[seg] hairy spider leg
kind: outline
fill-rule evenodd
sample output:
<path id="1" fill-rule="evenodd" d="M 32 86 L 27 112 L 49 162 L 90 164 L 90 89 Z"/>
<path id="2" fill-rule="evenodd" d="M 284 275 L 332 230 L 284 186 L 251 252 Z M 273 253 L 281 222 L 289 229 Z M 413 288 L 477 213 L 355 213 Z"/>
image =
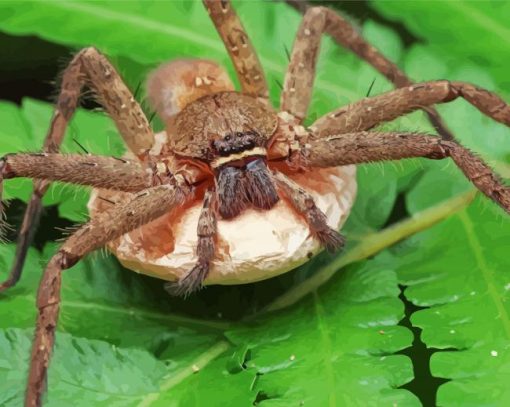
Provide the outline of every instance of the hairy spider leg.
<path id="1" fill-rule="evenodd" d="M 129 192 L 136 192 L 154 185 L 152 172 L 146 171 L 138 161 L 121 158 L 78 154 L 36 153 L 7 154 L 0 160 L 3 164 L 2 174 L 4 179 L 11 179 L 17 177 L 24 177 L 41 179 L 47 181 L 59 181 L 100 188 Z"/>
<path id="2" fill-rule="evenodd" d="M 275 171 L 274 177 L 278 185 L 287 197 L 295 210 L 305 218 L 310 228 L 312 235 L 317 238 L 326 249 L 330 252 L 335 252 L 344 246 L 345 240 L 343 236 L 337 231 L 331 228 L 327 224 L 327 219 L 325 215 L 316 205 L 311 195 L 304 190 L 296 183 L 281 172 Z"/>
<path id="3" fill-rule="evenodd" d="M 39 407 L 42 403 L 42 398 L 46 385 L 48 367 L 54 342 L 60 304 L 61 275 L 63 270 L 71 267 L 88 253 L 102 246 L 108 242 L 166 213 L 171 209 L 183 204 L 190 192 L 190 188 L 185 185 L 165 185 L 144 190 L 139 193 L 130 201 L 101 214 L 84 225 L 68 238 L 50 261 L 44 272 L 37 295 L 37 305 L 38 313 L 31 357 L 30 370 L 26 392 L 25 407 Z"/>
<path id="4" fill-rule="evenodd" d="M 510 105 L 494 93 L 487 90 L 468 83 L 442 80 L 419 83 L 391 91 L 350 104 L 323 116 L 313 123 L 310 128 L 313 132 L 313 137 L 322 137 L 332 133 L 337 134 L 344 132 L 352 132 L 368 130 L 384 122 L 389 121 L 418 109 L 440 103 L 447 103 L 460 97 L 466 100 L 484 114 L 501 123 L 510 126 Z"/>
<path id="5" fill-rule="evenodd" d="M 285 1 L 305 14 L 296 38 L 289 67 L 297 77 L 306 77 L 306 82 L 313 81 L 315 74 L 316 58 L 319 52 L 321 34 L 326 33 L 338 44 L 342 47 L 349 50 L 368 63 L 387 78 L 395 87 L 399 88 L 412 85 L 412 81 L 396 65 L 388 59 L 376 48 L 366 41 L 356 28 L 343 17 L 331 9 L 324 7 L 307 7 L 306 3 L 287 0 Z M 306 111 L 308 107 L 307 95 L 310 91 L 304 88 L 300 81 L 293 81 L 293 74 L 288 73 L 289 83 L 296 82 L 295 92 L 287 92 L 282 104 L 291 107 L 296 104 L 296 116 L 299 120 L 302 110 Z M 443 139 L 453 140 L 454 136 L 445 124 L 437 111 L 432 106 L 423 109 L 434 127 Z M 302 58 L 308 55 L 315 56 L 309 60 Z M 308 50 L 304 52 L 304 46 L 309 46 Z M 284 88 L 284 92 L 289 89 Z M 300 102 L 303 97 L 304 101 Z"/>
<path id="6" fill-rule="evenodd" d="M 61 87 L 53 117 L 43 147 L 44 152 L 53 153 L 57 152 L 63 139 L 68 124 L 77 106 L 81 91 L 84 85 L 92 87 L 98 98 L 114 121 L 128 148 L 136 155 L 140 157 L 144 156 L 153 144 L 154 138 L 151 128 L 141 108 L 110 62 L 96 48 L 90 47 L 84 49 L 77 53 L 63 73 Z M 32 195 L 27 207 L 18 236 L 16 248 L 15 260 L 7 280 L 0 284 L 0 292 L 16 284 L 21 276 L 23 265 L 41 215 L 42 207 L 42 199 L 50 184 L 47 180 L 35 180 Z"/>
<path id="7" fill-rule="evenodd" d="M 243 93 L 260 98 L 265 101 L 267 101 L 269 94 L 264 72 L 256 52 L 239 18 L 232 7 L 230 1 L 220 0 L 202 0 L 227 50 L 235 68 L 241 87 Z"/>
<path id="8" fill-rule="evenodd" d="M 453 141 L 444 140 L 436 136 L 416 133 L 407 133 L 357 132 L 355 133 L 344 133 L 316 139 L 308 142 L 301 151 L 309 165 L 313 167 L 325 167 L 410 158 L 417 157 L 423 157 L 431 159 L 442 159 L 450 157 L 472 183 L 489 198 L 499 204 L 506 212 L 510 213 L 510 188 L 503 185 L 491 168 L 482 160 L 465 148 Z"/>
<path id="9" fill-rule="evenodd" d="M 215 255 L 215 242 L 217 230 L 217 221 L 216 194 L 214 190 L 210 189 L 205 193 L 202 210 L 199 217 L 197 229 L 198 241 L 196 252 L 198 259 L 195 266 L 177 282 L 173 282 L 165 284 L 165 288 L 171 295 L 187 297 L 192 293 L 202 288 L 203 282 L 207 276 L 210 268 L 210 264 Z"/>

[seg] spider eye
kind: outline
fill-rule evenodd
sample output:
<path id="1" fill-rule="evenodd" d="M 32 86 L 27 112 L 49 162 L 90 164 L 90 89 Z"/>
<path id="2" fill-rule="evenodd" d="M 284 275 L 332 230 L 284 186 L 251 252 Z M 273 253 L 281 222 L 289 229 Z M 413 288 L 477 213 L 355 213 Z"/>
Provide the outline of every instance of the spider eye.
<path id="1" fill-rule="evenodd" d="M 231 135 L 229 134 L 227 134 L 224 138 L 225 141 L 230 141 L 231 139 Z"/>
<path id="2" fill-rule="evenodd" d="M 241 132 L 236 132 L 236 136 L 240 138 L 241 137 L 243 136 L 243 133 Z"/>

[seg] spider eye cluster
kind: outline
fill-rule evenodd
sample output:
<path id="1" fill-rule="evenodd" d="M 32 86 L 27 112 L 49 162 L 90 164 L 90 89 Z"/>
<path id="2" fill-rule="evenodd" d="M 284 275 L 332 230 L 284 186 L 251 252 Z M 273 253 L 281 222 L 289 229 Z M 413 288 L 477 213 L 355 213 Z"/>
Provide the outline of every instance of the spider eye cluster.
<path id="1" fill-rule="evenodd" d="M 240 153 L 244 151 L 250 150 L 257 146 L 257 142 L 260 137 L 256 131 L 250 130 L 251 131 L 227 133 L 222 139 L 216 140 L 212 142 L 212 146 L 215 152 L 221 156 L 225 157 L 235 153 Z"/>

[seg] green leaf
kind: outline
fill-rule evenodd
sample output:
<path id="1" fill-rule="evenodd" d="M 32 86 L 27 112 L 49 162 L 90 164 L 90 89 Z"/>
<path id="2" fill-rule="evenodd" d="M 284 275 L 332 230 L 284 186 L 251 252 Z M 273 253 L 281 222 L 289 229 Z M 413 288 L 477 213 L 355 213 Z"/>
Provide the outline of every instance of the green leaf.
<path id="1" fill-rule="evenodd" d="M 61 332 L 57 337 L 53 361 L 50 368 L 48 381 L 50 390 L 47 396 L 45 405 L 49 407 L 70 405 L 79 406 L 135 406 L 148 394 L 158 390 L 157 383 L 162 380 L 167 370 L 165 364 L 146 351 L 131 349 L 119 349 L 106 342 L 76 338 Z M 8 329 L 0 331 L 0 375 L 3 379 L 0 383 L 0 405 L 7 407 L 16 407 L 22 405 L 24 393 L 20 387 L 26 381 L 32 334 L 31 330 Z"/>
<path id="2" fill-rule="evenodd" d="M 226 325 L 212 321 L 202 321 L 173 314 L 168 295 L 154 295 L 164 293 L 161 281 L 137 274 L 122 268 L 112 256 L 93 255 L 80 262 L 66 273 L 63 280 L 61 313 L 58 329 L 82 337 L 105 340 L 118 346 L 139 346 L 161 353 L 170 342 L 185 351 L 189 350 L 187 343 L 194 346 L 208 345 L 217 339 L 217 335 Z M 33 326 L 36 313 L 34 296 L 44 266 L 55 249 L 55 245 L 46 245 L 46 256 L 41 256 L 34 250 L 30 250 L 22 281 L 4 296 L 0 310 L 0 328 L 25 328 Z M 5 265 L 13 264 L 14 245 L 0 246 L 0 258 Z M 5 279 L 7 267 L 3 266 L 0 275 L 1 280 Z"/>
<path id="3" fill-rule="evenodd" d="M 195 394 L 189 389 L 181 389 L 176 392 L 173 388 L 178 385 L 228 349 L 228 343 L 220 341 L 186 365 L 175 370 L 168 361 L 161 361 L 145 350 L 123 349 L 102 341 L 77 338 L 65 333 L 58 333 L 53 359 L 49 369 L 48 380 L 49 391 L 45 398 L 45 406 L 51 407 L 72 405 L 79 406 L 132 406 L 145 407 L 159 405 L 158 401 L 162 395 L 170 396 L 171 405 L 189 405 L 178 402 Z M 24 385 L 27 376 L 32 332 L 28 330 L 12 329 L 0 330 L 0 404 L 4 407 L 17 407 L 23 403 Z M 224 396 L 224 390 L 218 385 L 216 402 Z"/>
<path id="4" fill-rule="evenodd" d="M 397 298 L 399 292 L 395 272 L 382 270 L 374 263 L 353 267 L 342 275 L 341 279 L 309 301 L 290 311 L 227 331 L 227 336 L 239 349 L 210 364 L 214 357 L 225 351 L 228 346 L 218 344 L 217 334 L 209 333 L 222 327 L 208 322 L 176 317 L 162 312 L 161 298 L 154 298 L 142 277 L 114 267 L 111 261 L 95 259 L 93 268 L 87 267 L 87 261 L 80 263 L 64 275 L 62 310 L 57 338 L 65 343 L 64 331 L 87 339 L 72 339 L 73 347 L 78 347 L 84 359 L 77 360 L 67 351 L 60 357 L 57 349 L 50 378 L 49 393 L 55 402 L 64 403 L 71 396 L 80 394 L 60 387 L 62 371 L 66 372 L 71 364 L 80 373 L 71 381 L 79 388 L 85 387 L 84 402 L 92 402 L 87 392 L 95 394 L 98 402 L 102 401 L 106 377 L 111 374 L 119 381 L 123 377 L 115 361 L 99 381 L 92 356 L 106 353 L 108 359 L 112 344 L 121 347 L 118 352 L 134 352 L 133 348 L 141 348 L 166 361 L 166 374 L 146 379 L 155 389 L 144 385 L 139 395 L 136 385 L 132 392 L 138 399 L 143 392 L 144 405 L 202 405 L 207 400 L 213 405 L 221 405 L 225 383 L 236 389 L 231 396 L 242 405 L 252 403 L 259 393 L 280 398 L 282 403 L 304 399 L 317 401 L 320 405 L 324 391 L 337 391 L 336 398 L 350 397 L 342 390 L 349 387 L 351 396 L 362 400 L 380 399 L 417 404 L 411 394 L 403 390 L 391 390 L 413 378 L 409 358 L 402 356 L 390 356 L 394 352 L 410 345 L 412 335 L 404 328 L 396 326 L 403 313 L 403 305 Z M 40 260 L 32 250 L 26 268 L 31 272 L 2 302 L 0 320 L 3 327 L 28 327 L 34 323 L 33 286 L 39 275 Z M 330 364 L 330 381 L 323 382 L 311 375 L 324 363 Z M 4 343 L 0 347 L 5 354 L 0 356 L 0 366 L 11 365 L 12 346 Z M 9 265 L 12 255 L 12 247 L 2 247 L 2 262 Z M 17 364 L 27 363 L 29 351 L 16 350 Z M 19 378 L 9 397 L 22 397 Z M 138 369 L 148 368 L 148 363 L 161 364 L 149 357 Z M 313 342 L 321 344 L 315 352 L 309 353 L 308 348 Z M 88 343 L 95 344 L 98 338 L 111 344 L 93 345 L 89 352 Z M 190 368 L 196 365 L 201 372 L 192 376 Z M 238 369 L 231 369 L 233 359 L 237 363 Z M 106 402 L 113 402 L 116 389 L 110 397 Z M 189 388 L 201 389 L 190 395 Z M 132 369 L 128 363 L 123 368 L 128 372 Z M 124 405 L 133 405 L 127 397 Z M 91 381 L 84 371 L 96 378 Z"/>
<path id="5" fill-rule="evenodd" d="M 121 72 L 133 89 L 144 79 L 149 69 L 166 60 L 187 57 L 212 59 L 227 67 L 233 78 L 232 64 L 201 2 L 168 2 L 152 1 L 143 3 L 127 1 L 110 2 L 100 1 L 91 2 L 81 1 L 65 2 L 59 1 L 39 3 L 4 1 L 0 3 L 0 13 L 7 18 L 0 20 L 0 30 L 17 35 L 36 34 L 47 40 L 75 47 L 84 47 L 93 44 L 116 61 Z M 300 19 L 300 14 L 281 3 L 239 2 L 234 5 L 253 42 L 268 76 L 274 102 L 278 101 L 280 90 L 275 81 L 282 82 L 287 62 L 284 49 L 291 48 Z M 335 107 L 362 98 L 375 76 L 379 79 L 376 88 L 379 92 L 386 80 L 371 68 L 360 69 L 364 64 L 348 52 L 342 51 L 328 39 L 324 39 L 319 61 L 314 104 L 310 112 L 311 117 L 323 114 Z M 401 46 L 395 35 L 374 23 L 369 23 L 365 29 L 371 38 L 377 38 L 381 48 L 391 50 L 393 55 L 398 55 Z M 126 32 L 137 34 L 126 39 Z M 125 59 L 136 61 L 134 65 Z"/>
<path id="6" fill-rule="evenodd" d="M 324 280 L 313 286 L 313 294 L 291 308 L 242 322 L 221 323 L 215 319 L 197 320 L 176 311 L 184 308 L 189 315 L 213 315 L 211 309 L 228 311 L 239 306 L 239 314 L 250 315 L 263 302 L 248 287 L 211 288 L 185 303 L 168 299 L 161 282 L 124 270 L 110 257 L 90 257 L 64 273 L 62 313 L 57 335 L 57 348 L 50 372 L 49 405 L 221 406 L 227 401 L 233 405 L 329 405 L 420 405 L 411 393 L 399 387 L 413 379 L 412 364 L 406 356 L 394 354 L 412 343 L 411 331 L 397 325 L 403 314 L 403 304 L 398 298 L 398 284 L 408 284 L 406 295 L 417 304 L 433 306 L 414 315 L 413 323 L 424 328 L 423 339 L 429 346 L 463 349 L 435 354 L 432 359 L 433 375 L 454 379 L 440 388 L 440 405 L 483 404 L 492 390 L 501 401 L 509 402 L 504 384 L 508 379 L 508 341 L 500 307 L 508 313 L 504 298 L 508 265 L 505 255 L 507 223 L 493 205 L 479 203 L 391 251 L 387 251 L 372 260 L 361 261 L 380 248 L 411 233 L 405 228 L 374 233 L 393 218 L 395 202 L 405 202 L 406 210 L 413 215 L 470 188 L 457 169 L 443 162 L 412 161 L 407 163 L 366 165 L 359 168 L 359 197 L 346 229 L 348 238 L 361 244 L 345 254 L 358 262 L 342 268 L 342 260 L 322 255 L 293 274 L 254 286 L 269 289 L 267 295 L 296 287 L 308 275 L 335 277 L 323 288 Z M 123 1 L 111 2 L 50 2 L 40 3 L 4 1 L 0 3 L 0 30 L 17 35 L 37 35 L 53 42 L 77 48 L 92 44 L 108 55 L 133 90 L 158 63 L 184 56 L 213 59 L 234 70 L 200 2 Z M 54 250 L 49 246 L 43 256 L 31 250 L 22 283 L 0 298 L 0 404 L 19 405 L 22 399 L 31 333 L 11 328 L 31 328 L 35 317 L 34 296 L 43 265 Z M 508 52 L 487 51 L 481 35 L 476 54 L 461 63 L 452 57 L 467 52 L 458 39 L 442 53 L 419 44 L 406 51 L 393 31 L 369 21 L 362 28 L 364 34 L 389 56 L 406 68 L 414 79 L 462 78 L 492 89 L 505 85 L 498 73 L 494 82 L 479 61 L 498 58 Z M 325 38 L 319 62 L 317 86 L 308 122 L 336 107 L 364 97 L 374 77 L 373 95 L 390 89 L 389 83 L 371 68 Z M 263 2 L 235 2 L 236 7 L 267 69 L 273 102 L 277 102 L 279 90 L 274 80 L 282 81 L 286 61 L 284 46 L 290 49 L 300 16 L 284 4 Z M 464 102 L 439 107 L 460 140 L 504 170 L 510 158 L 509 130 L 487 119 Z M 8 103 L 0 102 L 0 153 L 40 149 L 53 110 L 49 104 L 26 100 L 20 109 Z M 102 114 L 79 111 L 68 132 L 63 151 L 80 151 L 71 138 L 75 137 L 93 154 L 120 154 L 123 149 L 113 123 Z M 61 215 L 82 221 L 86 196 L 74 198 L 75 189 L 56 185 L 43 203 L 58 204 Z M 381 128 L 418 131 L 432 131 L 420 112 Z M 27 198 L 31 184 L 12 180 L 7 182 L 8 197 Z M 13 256 L 13 246 L 0 248 L 0 279 L 4 277 Z M 409 24 L 422 24 L 429 14 L 421 11 Z M 464 213 L 473 224 L 471 233 L 466 232 Z M 484 275 L 493 275 L 493 296 Z M 480 239 L 478 252 L 473 249 L 472 240 Z M 492 274 L 483 271 L 479 256 Z M 437 9 L 454 6 L 437 4 Z M 452 337 L 451 328 L 460 334 Z"/>
<path id="7" fill-rule="evenodd" d="M 478 200 L 467 209 L 440 224 L 409 239 L 393 251 L 396 256 L 393 260 L 401 283 L 408 286 L 405 292 L 407 298 L 417 305 L 428 307 L 415 313 L 412 318 L 413 324 L 423 329 L 422 338 L 426 345 L 434 348 L 459 350 L 436 353 L 432 356 L 431 369 L 434 376 L 453 379 L 439 388 L 438 405 L 480 405 L 489 400 L 497 400 L 496 405 L 508 405 L 510 398 L 507 385 L 509 377 L 508 367 L 510 363 L 510 308 L 507 301 L 510 278 L 510 261 L 507 255 L 507 241 L 510 234 L 510 221 L 508 217 L 494 216 L 494 212 L 487 207 L 488 203 Z"/>
<path id="8" fill-rule="evenodd" d="M 346 269 L 332 284 L 316 293 L 309 299 L 285 313 L 271 314 L 263 320 L 227 332 L 227 336 L 236 344 L 247 346 L 251 356 L 245 361 L 246 371 L 238 374 L 249 375 L 255 379 L 254 390 L 270 399 L 260 405 L 341 405 L 367 405 L 380 403 L 414 405 L 420 405 L 408 391 L 395 389 L 413 378 L 409 358 L 391 354 L 410 345 L 412 336 L 408 330 L 396 325 L 403 315 L 403 305 L 398 298 L 399 291 L 395 275 L 392 271 L 380 268 L 376 263 L 371 261 Z"/>
<path id="9" fill-rule="evenodd" d="M 441 62 L 453 70 L 462 61 L 467 64 L 483 66 L 486 72 L 490 73 L 501 88 L 508 89 L 508 77 L 507 66 L 502 61 L 510 55 L 510 28 L 508 24 L 510 17 L 510 3 L 502 1 L 450 1 L 432 2 L 420 1 L 416 2 L 388 1 L 372 2 L 372 6 L 389 18 L 400 20 L 419 38 L 423 39 L 427 45 L 427 49 L 436 55 Z M 456 75 L 448 79 L 469 80 L 466 76 Z M 429 64 L 421 65 L 428 68 Z M 423 79 L 416 76 L 414 79 Z"/>

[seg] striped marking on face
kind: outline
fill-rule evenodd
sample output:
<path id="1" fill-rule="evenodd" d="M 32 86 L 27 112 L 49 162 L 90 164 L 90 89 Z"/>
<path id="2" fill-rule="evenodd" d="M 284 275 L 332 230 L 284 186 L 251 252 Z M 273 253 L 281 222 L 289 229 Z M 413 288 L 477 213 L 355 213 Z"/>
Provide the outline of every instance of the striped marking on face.
<path id="1" fill-rule="evenodd" d="M 267 156 L 267 150 L 262 147 L 255 147 L 251 149 L 237 153 L 234 153 L 224 157 L 219 157 L 213 160 L 210 164 L 211 168 L 216 169 L 226 164 L 236 161 L 241 161 L 249 157 L 256 156 Z"/>

